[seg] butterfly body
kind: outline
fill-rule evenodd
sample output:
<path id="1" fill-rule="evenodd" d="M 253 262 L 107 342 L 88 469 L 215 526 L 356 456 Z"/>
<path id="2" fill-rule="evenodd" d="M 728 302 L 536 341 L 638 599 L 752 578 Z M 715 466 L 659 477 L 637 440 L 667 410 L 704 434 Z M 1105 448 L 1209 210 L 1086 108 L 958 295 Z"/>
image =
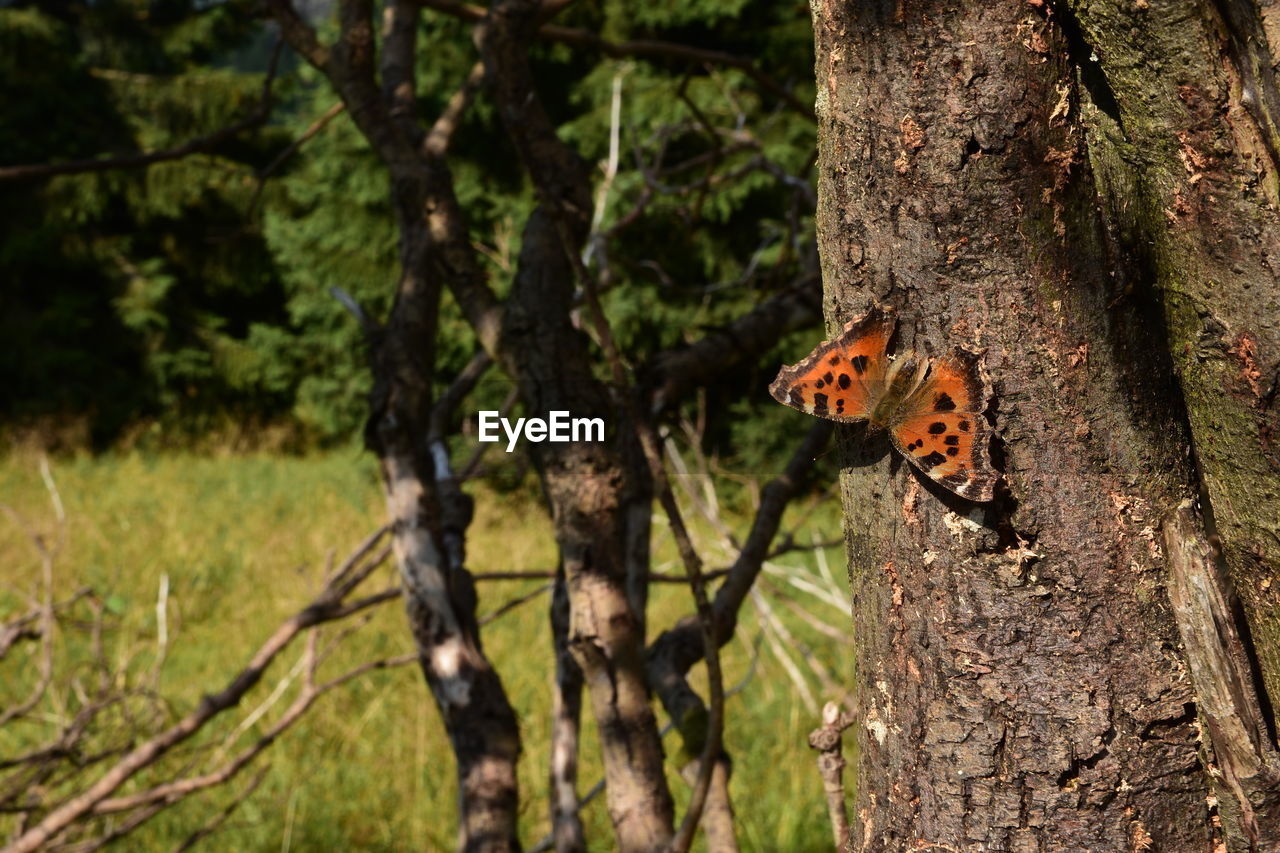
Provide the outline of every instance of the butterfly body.
<path id="1" fill-rule="evenodd" d="M 778 401 L 809 414 L 842 422 L 866 422 L 872 431 L 886 430 L 895 448 L 928 476 L 962 497 L 977 501 L 991 501 L 998 476 L 989 459 L 990 428 L 983 415 L 991 388 L 978 356 L 960 348 L 932 361 L 912 351 L 891 357 L 888 352 L 894 321 L 879 309 L 875 309 L 847 324 L 840 335 L 819 345 L 809 356 L 794 366 L 782 368 L 769 390 Z"/>

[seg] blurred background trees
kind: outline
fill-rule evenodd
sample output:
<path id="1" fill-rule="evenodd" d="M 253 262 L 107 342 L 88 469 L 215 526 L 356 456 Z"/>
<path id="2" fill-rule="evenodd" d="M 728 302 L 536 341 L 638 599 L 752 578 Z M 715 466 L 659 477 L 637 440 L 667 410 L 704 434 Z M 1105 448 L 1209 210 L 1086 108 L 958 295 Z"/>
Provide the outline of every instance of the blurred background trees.
<path id="1" fill-rule="evenodd" d="M 171 446 L 206 440 L 300 448 L 347 441 L 360 432 L 370 383 L 359 324 L 328 292 L 339 286 L 377 316 L 389 307 L 396 266 L 395 228 L 383 172 L 330 89 L 287 48 L 280 52 L 262 121 L 247 122 L 261 109 L 277 36 L 252 2 L 13 3 L 0 10 L 0 230 L 0 333 L 11 355 L 0 361 L 0 425 L 54 443 L 108 445 L 142 440 Z M 796 203 L 809 189 L 813 123 L 751 84 L 743 70 L 669 57 L 636 59 L 540 41 L 531 57 L 560 134 L 591 162 L 608 160 L 615 85 L 620 111 L 617 165 L 598 215 L 605 223 L 625 217 L 646 194 L 644 214 L 609 251 L 615 281 L 606 297 L 623 349 L 656 351 L 719 325 L 790 284 L 803 263 L 813 264 L 812 203 Z M 812 38 L 804 3 L 703 2 L 663 4 L 577 3 L 556 20 L 617 41 L 656 37 L 751 59 L 803 103 L 812 103 Z M 511 277 L 533 194 L 484 95 L 465 113 L 450 160 L 471 233 L 498 288 Z M 476 60 L 466 20 L 430 13 L 422 29 L 417 73 L 423 113 L 437 113 Z M 722 441 L 744 430 L 767 439 L 762 372 L 751 365 L 708 391 L 709 434 Z M 470 334 L 454 308 L 444 305 L 437 367 L 442 384 L 458 372 L 471 354 Z M 201 141 L 238 122 L 249 126 L 183 156 L 131 168 L 128 159 Z M 299 6 L 324 31 L 331 3 Z M 94 158 L 116 159 L 124 168 L 82 170 Z M 61 174 L 23 172 L 28 164 L 66 170 Z M 739 140 L 720 134 L 722 126 L 743 130 Z M 486 399 L 496 407 L 506 392 L 494 389 Z M 769 172 L 801 176 L 803 187 Z"/>

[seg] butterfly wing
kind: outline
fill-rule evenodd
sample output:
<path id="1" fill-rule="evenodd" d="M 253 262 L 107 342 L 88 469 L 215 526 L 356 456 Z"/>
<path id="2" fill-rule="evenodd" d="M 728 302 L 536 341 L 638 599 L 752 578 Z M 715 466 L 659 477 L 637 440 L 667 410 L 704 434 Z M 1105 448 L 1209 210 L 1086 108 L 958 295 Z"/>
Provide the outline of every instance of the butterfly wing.
<path id="1" fill-rule="evenodd" d="M 891 419 L 890 434 L 895 447 L 923 472 L 953 492 L 972 501 L 991 501 L 999 475 L 992 466 L 989 455 L 990 427 L 983 415 L 990 392 L 990 384 L 978 355 L 959 349 L 932 362 L 929 374 L 916 390 L 906 397 Z"/>
<path id="2" fill-rule="evenodd" d="M 888 362 L 887 351 L 894 325 L 893 320 L 878 309 L 873 309 L 864 316 L 850 321 L 838 336 L 821 344 L 807 357 L 795 365 L 782 368 L 768 390 L 777 401 L 807 413 L 842 422 L 865 420 L 884 391 L 884 378 Z"/>

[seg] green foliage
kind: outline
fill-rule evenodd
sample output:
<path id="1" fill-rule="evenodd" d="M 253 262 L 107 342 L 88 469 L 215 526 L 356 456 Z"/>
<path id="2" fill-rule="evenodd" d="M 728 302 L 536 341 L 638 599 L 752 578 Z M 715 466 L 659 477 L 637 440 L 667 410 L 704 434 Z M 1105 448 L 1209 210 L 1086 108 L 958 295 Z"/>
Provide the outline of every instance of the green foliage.
<path id="1" fill-rule="evenodd" d="M 283 318 L 280 284 L 260 236 L 245 215 L 254 188 L 253 165 L 278 143 L 279 131 L 143 170 L 75 174 L 0 185 L 0 336 L 19 357 L 0 361 L 0 380 L 10 391 L 0 404 L 0 417 L 11 424 L 49 417 L 88 418 L 97 442 L 111 441 L 128 425 L 150 417 L 190 433 L 234 416 L 270 419 L 281 407 L 281 398 L 229 382 L 219 354 L 244 337 L 251 321 L 277 323 Z M 0 163 L 45 163 L 156 150 L 206 134 L 249 114 L 258 104 L 264 75 L 207 65 L 258 31 L 244 4 L 115 2 L 0 8 Z"/>
<path id="2" fill-rule="evenodd" d="M 388 311 L 397 280 L 398 250 L 387 173 L 344 112 L 275 168 L 260 194 L 255 174 L 337 102 L 327 81 L 286 53 L 272 124 L 208 154 L 131 170 L 3 185 L 1 331 L 26 357 L 0 366 L 0 379 L 16 391 L 0 408 L 0 421 L 13 423 L 48 414 L 90 417 L 99 440 L 109 442 L 131 423 L 156 419 L 165 434 L 198 434 L 226 423 L 283 422 L 305 441 L 339 443 L 360 434 L 370 382 L 360 326 L 330 294 L 341 287 L 378 319 Z M 591 164 L 601 189 L 610 148 L 615 85 L 621 102 L 618 168 L 597 214 L 602 230 L 621 222 L 648 196 L 644 211 L 591 257 L 608 262 L 606 308 L 632 363 L 722 326 L 793 279 L 813 243 L 812 212 L 780 173 L 809 177 L 815 128 L 738 70 L 666 58 L 616 59 L 539 41 L 531 55 L 538 88 L 562 136 Z M 244 2 L 107 0 L 40 11 L 34 4 L 0 10 L 0 162 L 40 162 L 161 148 L 210 132 L 249 113 L 258 102 L 271 39 Z M 812 42 L 804 4 L 743 0 L 627 4 L 609 1 L 568 6 L 559 22 L 617 39 L 664 39 L 751 58 L 804 102 L 812 102 Z M 456 133 L 449 158 L 456 190 L 496 291 L 506 291 L 518 255 L 521 229 L 536 200 L 489 99 L 481 92 Z M 763 391 L 770 377 L 749 366 L 708 390 L 709 441 L 729 453 L 749 448 L 765 465 L 779 445 Z M 424 10 L 417 76 L 423 120 L 437 116 L 477 59 L 468 24 Z M 445 300 L 439 339 L 438 379 L 445 384 L 471 355 L 475 341 L 451 301 Z M 477 393 L 483 407 L 497 407 L 509 386 L 487 381 Z M 333 25 L 320 21 L 322 38 L 333 39 Z"/>

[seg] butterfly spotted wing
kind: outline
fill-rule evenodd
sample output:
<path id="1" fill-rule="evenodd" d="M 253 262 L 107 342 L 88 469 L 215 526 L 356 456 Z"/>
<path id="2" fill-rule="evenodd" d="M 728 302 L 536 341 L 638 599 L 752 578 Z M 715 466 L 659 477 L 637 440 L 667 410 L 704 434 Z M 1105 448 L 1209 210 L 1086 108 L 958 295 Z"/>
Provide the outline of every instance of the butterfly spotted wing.
<path id="1" fill-rule="evenodd" d="M 769 389 L 775 400 L 806 413 L 842 422 L 866 420 L 884 392 L 886 370 L 888 366 L 887 350 L 893 331 L 893 320 L 876 308 L 863 316 L 850 321 L 838 336 L 821 344 L 805 359 L 793 366 L 783 367 Z"/>
<path id="2" fill-rule="evenodd" d="M 890 436 L 895 447 L 924 473 L 955 493 L 972 501 L 991 501 L 999 476 L 992 466 L 989 454 L 990 428 L 983 415 L 990 392 L 990 385 L 979 356 L 957 348 L 949 354 L 933 361 L 927 376 L 899 405 L 890 419 Z"/>

